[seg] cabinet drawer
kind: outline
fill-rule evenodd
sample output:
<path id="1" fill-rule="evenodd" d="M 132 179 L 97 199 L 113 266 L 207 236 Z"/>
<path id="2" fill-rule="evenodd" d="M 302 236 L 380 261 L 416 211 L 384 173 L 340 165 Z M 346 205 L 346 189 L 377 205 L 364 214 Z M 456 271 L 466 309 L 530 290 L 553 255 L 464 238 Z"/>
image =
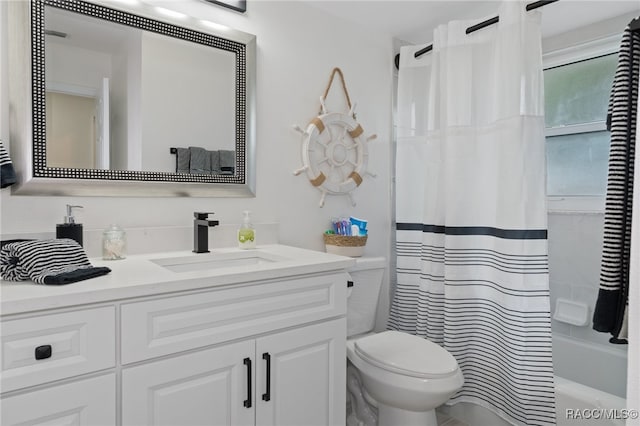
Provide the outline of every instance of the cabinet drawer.
<path id="1" fill-rule="evenodd" d="M 103 369 L 113 367 L 115 363 L 115 307 L 110 306 L 100 308 L 46 315 L 31 318 L 11 320 L 3 320 L 0 326 L 1 334 L 2 366 L 0 383 L 4 392 Z"/>
<path id="2" fill-rule="evenodd" d="M 250 285 L 241 287 L 121 305 L 122 363 L 128 363 L 250 336 L 278 329 L 346 314 L 346 274 L 338 273 L 329 275 Z"/>
<path id="3" fill-rule="evenodd" d="M 0 400 L 1 424 L 6 426 L 15 425 L 74 425 L 83 426 L 116 425 L 116 387 L 115 374 L 102 376 L 83 380 L 10 397 Z"/>

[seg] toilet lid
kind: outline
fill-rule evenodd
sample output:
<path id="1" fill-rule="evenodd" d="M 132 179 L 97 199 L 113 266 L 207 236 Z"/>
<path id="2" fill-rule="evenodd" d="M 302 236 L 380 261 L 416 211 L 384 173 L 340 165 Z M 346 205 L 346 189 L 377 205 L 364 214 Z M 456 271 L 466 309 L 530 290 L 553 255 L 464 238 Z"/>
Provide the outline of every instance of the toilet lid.
<path id="1" fill-rule="evenodd" d="M 455 358 L 448 352 L 438 345 L 430 341 L 410 334 L 394 331 L 387 331 L 371 335 L 357 340 L 354 345 L 356 354 L 368 362 L 386 370 L 405 375 L 423 378 L 439 378 L 449 376 L 456 372 L 458 368 Z"/>

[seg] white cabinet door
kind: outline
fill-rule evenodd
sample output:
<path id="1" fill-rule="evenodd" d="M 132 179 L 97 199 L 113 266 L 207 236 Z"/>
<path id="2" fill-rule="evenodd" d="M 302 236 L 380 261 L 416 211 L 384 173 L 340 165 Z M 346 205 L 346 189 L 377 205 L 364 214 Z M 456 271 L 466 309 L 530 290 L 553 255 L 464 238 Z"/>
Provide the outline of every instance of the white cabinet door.
<path id="1" fill-rule="evenodd" d="M 253 340 L 223 346 L 124 369 L 122 373 L 122 425 L 164 425 L 169 426 L 210 425 L 226 425 L 241 426 L 254 424 L 255 408 L 254 392 L 252 383 L 255 366 L 253 362 L 255 351 L 255 345 Z"/>
<path id="2" fill-rule="evenodd" d="M 257 426 L 345 425 L 346 329 L 346 320 L 344 318 L 267 336 L 256 339 L 256 401 L 256 422 Z"/>
<path id="3" fill-rule="evenodd" d="M 5 426 L 16 425 L 63 425 L 86 426 L 114 425 L 116 421 L 116 383 L 114 374 L 111 374 L 61 385 L 4 398 L 0 400 L 1 424 Z"/>

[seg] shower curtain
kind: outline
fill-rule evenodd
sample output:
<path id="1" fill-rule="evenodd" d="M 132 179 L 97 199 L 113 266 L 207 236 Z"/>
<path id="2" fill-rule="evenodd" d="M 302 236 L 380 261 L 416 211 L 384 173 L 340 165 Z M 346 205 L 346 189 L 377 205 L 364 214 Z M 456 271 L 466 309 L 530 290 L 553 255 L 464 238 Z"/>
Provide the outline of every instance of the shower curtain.
<path id="1" fill-rule="evenodd" d="M 501 5 L 499 24 L 467 35 L 465 29 L 476 22 L 453 21 L 434 30 L 433 51 L 415 59 L 414 52 L 425 46 L 404 47 L 400 56 L 397 127 L 396 196 L 397 283 L 390 313 L 389 328 L 416 334 L 442 345 L 456 358 L 466 383 L 450 402 L 470 402 L 484 406 L 513 424 L 540 425 L 555 424 L 547 254 L 544 133 L 540 25 L 540 12 L 525 12 L 524 3 L 506 1 Z"/>

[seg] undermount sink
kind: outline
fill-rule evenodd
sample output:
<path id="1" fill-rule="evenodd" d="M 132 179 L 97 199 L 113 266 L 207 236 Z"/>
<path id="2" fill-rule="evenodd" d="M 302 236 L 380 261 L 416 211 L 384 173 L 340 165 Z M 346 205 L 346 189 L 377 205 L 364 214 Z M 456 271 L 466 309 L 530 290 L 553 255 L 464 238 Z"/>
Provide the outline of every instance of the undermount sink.
<path id="1" fill-rule="evenodd" d="M 287 258 L 267 253 L 256 251 L 244 251 L 242 252 L 196 254 L 185 256 L 167 258 L 151 259 L 152 262 L 169 270 L 175 272 L 188 272 L 219 269 L 233 267 L 246 266 L 250 266 L 262 264 L 267 264 L 289 260 Z"/>

